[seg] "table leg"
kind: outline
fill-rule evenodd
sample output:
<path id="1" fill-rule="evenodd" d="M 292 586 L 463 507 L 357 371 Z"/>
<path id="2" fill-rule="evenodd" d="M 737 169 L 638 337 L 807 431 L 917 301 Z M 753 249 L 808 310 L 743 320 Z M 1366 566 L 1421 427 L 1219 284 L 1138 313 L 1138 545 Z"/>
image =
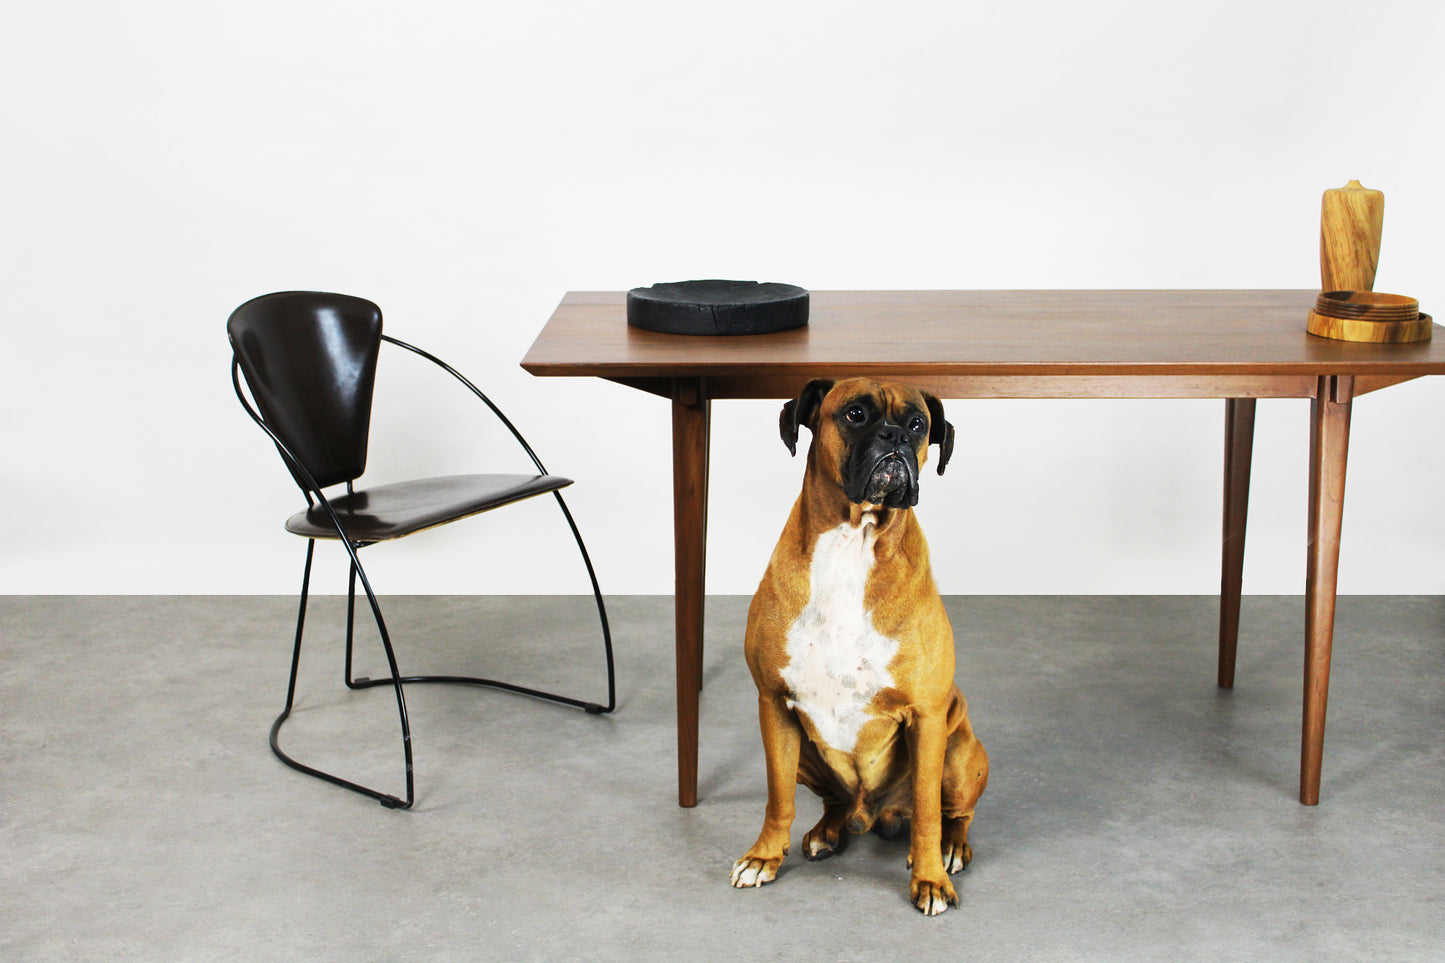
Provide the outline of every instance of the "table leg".
<path id="1" fill-rule="evenodd" d="M 699 606 L 697 620 L 697 663 L 696 684 L 699 692 L 703 690 L 704 669 L 705 639 L 703 611 L 702 607 L 705 603 L 705 580 L 708 512 L 709 508 L 710 478 L 710 427 L 711 399 L 704 401 L 705 408 L 704 421 L 702 492 L 700 550 L 702 573 L 699 577 L 698 584 L 699 597 L 702 601 Z"/>
<path id="2" fill-rule="evenodd" d="M 1239 625 L 1243 566 L 1256 404 L 1253 398 L 1226 399 L 1223 528 L 1218 668 L 1217 681 L 1221 688 L 1233 688 Z"/>
<path id="3" fill-rule="evenodd" d="M 697 804 L 699 696 L 704 614 L 708 463 L 710 424 L 710 404 L 701 381 L 680 379 L 675 383 L 673 397 L 673 460 L 674 494 L 676 689 L 677 693 L 679 804 L 686 808 Z"/>
<path id="4" fill-rule="evenodd" d="M 1300 800 L 1305 806 L 1318 804 L 1321 776 L 1323 743 L 1337 587 L 1338 566 L 1353 382 L 1350 376 L 1321 376 L 1318 394 L 1311 405 L 1310 484 L 1309 495 L 1304 687 Z"/>

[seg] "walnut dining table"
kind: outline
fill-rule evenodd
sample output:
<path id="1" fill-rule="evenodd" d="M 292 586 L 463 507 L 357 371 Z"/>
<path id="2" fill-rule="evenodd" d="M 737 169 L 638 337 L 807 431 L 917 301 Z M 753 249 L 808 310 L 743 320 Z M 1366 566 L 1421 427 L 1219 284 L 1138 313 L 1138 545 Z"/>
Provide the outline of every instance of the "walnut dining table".
<path id="1" fill-rule="evenodd" d="M 672 414 L 679 803 L 686 808 L 697 803 L 699 693 L 701 684 L 711 402 L 718 399 L 791 399 L 809 378 L 863 376 L 907 382 L 945 399 L 1006 398 L 1087 399 L 1221 399 L 1225 400 L 1223 534 L 1217 685 L 1233 687 L 1256 399 L 1299 398 L 1311 400 L 1305 594 L 1303 723 L 1299 799 L 1312 806 L 1319 798 L 1351 407 L 1355 397 L 1420 377 L 1445 373 L 1445 340 L 1377 345 L 1329 340 L 1305 333 L 1306 318 L 1318 292 L 1301 290 L 1002 290 L 998 291 L 812 291 L 810 321 L 806 327 L 763 335 L 702 337 L 656 333 L 628 327 L 624 292 L 567 292 L 521 362 L 531 375 L 603 378 L 669 400 Z"/>

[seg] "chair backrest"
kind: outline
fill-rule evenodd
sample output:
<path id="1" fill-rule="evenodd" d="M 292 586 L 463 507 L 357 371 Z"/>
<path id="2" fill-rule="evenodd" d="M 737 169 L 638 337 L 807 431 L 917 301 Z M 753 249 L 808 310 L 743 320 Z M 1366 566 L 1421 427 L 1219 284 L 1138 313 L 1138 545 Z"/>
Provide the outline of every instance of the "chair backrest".
<path id="1" fill-rule="evenodd" d="M 228 319 L 227 330 L 235 357 L 262 418 L 322 488 L 356 479 L 365 469 L 375 373 L 382 332 L 382 314 L 375 304 L 359 297 L 319 292 L 279 292 L 255 298 L 238 307 Z M 292 474 L 304 489 L 309 487 L 293 467 Z"/>

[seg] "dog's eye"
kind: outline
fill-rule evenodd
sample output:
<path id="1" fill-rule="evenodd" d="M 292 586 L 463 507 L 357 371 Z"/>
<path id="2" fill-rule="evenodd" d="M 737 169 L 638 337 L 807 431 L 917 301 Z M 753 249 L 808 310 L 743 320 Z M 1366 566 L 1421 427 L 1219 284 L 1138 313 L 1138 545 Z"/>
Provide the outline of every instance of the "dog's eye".
<path id="1" fill-rule="evenodd" d="M 915 415 L 909 422 L 909 430 L 915 433 L 920 433 L 927 429 L 927 422 L 920 416 Z"/>
<path id="2" fill-rule="evenodd" d="M 851 424 L 862 424 L 866 419 L 866 413 L 862 406 L 855 405 L 848 408 L 844 413 L 845 419 Z"/>

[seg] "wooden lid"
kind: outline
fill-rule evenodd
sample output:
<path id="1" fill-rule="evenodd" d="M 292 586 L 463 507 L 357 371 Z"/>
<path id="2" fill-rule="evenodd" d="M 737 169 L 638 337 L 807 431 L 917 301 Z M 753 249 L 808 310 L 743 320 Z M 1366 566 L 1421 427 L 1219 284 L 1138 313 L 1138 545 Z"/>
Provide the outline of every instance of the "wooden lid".
<path id="1" fill-rule="evenodd" d="M 1407 296 L 1366 291 L 1332 291 L 1322 293 L 1318 296 L 1314 310 L 1327 317 L 1342 318 L 1354 318 L 1376 321 L 1410 321 L 1419 316 L 1419 300 Z"/>

